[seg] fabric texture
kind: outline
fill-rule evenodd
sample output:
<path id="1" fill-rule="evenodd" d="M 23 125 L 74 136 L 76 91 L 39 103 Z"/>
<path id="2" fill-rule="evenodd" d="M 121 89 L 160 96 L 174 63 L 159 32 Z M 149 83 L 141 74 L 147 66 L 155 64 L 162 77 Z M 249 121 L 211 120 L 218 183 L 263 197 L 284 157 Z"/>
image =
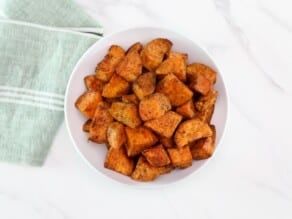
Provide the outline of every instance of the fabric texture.
<path id="1" fill-rule="evenodd" d="M 63 119 L 64 96 L 67 83 L 74 66 L 87 49 L 102 36 L 102 29 L 99 24 L 80 9 L 74 2 L 67 0 L 3 0 L 1 4 L 0 13 L 4 19 L 0 19 L 0 160 L 33 165 L 42 165 L 47 155 L 55 135 Z M 85 30 L 94 34 L 81 33 L 73 30 Z"/>

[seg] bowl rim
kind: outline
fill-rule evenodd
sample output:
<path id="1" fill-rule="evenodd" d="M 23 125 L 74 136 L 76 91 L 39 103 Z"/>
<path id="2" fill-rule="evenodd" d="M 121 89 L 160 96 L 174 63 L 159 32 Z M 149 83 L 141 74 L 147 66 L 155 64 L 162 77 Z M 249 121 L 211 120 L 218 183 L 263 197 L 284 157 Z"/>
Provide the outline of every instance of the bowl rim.
<path id="1" fill-rule="evenodd" d="M 191 39 L 188 37 L 174 31 L 168 28 L 161 27 L 155 26 L 135 26 L 137 27 L 126 28 L 109 34 L 100 39 L 89 47 L 79 59 L 75 65 L 68 80 L 65 93 L 64 105 L 64 109 L 65 125 L 71 141 L 76 151 L 88 167 L 101 176 L 106 179 L 117 184 L 122 185 L 133 188 L 142 189 L 155 189 L 165 187 L 170 185 L 174 185 L 183 181 L 189 177 L 194 175 L 200 173 L 202 169 L 206 167 L 210 161 L 214 159 L 215 156 L 222 147 L 222 143 L 225 139 L 226 131 L 229 121 L 229 103 L 230 99 L 228 90 L 224 76 L 221 69 L 213 57 L 203 45 L 201 41 L 197 39 Z M 116 180 L 108 176 L 100 171 L 96 168 L 90 163 L 79 149 L 74 139 L 69 126 L 68 115 L 68 103 L 69 89 L 72 82 L 72 78 L 74 77 L 76 70 L 85 57 L 93 50 L 96 45 L 101 43 L 108 38 L 121 33 L 140 29 L 152 29 L 181 36 L 189 40 L 198 46 L 210 59 L 213 63 L 217 69 L 222 79 L 222 86 L 225 92 L 226 104 L 226 117 L 225 122 L 223 128 L 221 137 L 217 145 L 216 149 L 211 157 L 205 160 L 204 164 L 194 171 L 189 174 L 168 183 L 162 184 L 149 184 L 152 182 L 147 182 L 139 184 L 133 185 Z"/>

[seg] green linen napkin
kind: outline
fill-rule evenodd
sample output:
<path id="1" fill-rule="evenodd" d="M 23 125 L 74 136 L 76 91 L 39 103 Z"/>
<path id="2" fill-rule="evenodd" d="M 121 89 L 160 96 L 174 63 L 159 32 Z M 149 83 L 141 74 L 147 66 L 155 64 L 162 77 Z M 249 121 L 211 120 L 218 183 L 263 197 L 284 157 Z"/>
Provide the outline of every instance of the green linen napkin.
<path id="1" fill-rule="evenodd" d="M 0 19 L 0 160 L 33 165 L 42 165 L 48 153 L 51 144 L 63 118 L 64 95 L 69 76 L 78 60 L 87 49 L 102 36 L 102 29 L 99 24 L 80 9 L 74 2 L 67 0 L 1 0 L 0 13 L 4 19 Z M 77 31 L 89 32 L 95 34 L 81 33 Z"/>

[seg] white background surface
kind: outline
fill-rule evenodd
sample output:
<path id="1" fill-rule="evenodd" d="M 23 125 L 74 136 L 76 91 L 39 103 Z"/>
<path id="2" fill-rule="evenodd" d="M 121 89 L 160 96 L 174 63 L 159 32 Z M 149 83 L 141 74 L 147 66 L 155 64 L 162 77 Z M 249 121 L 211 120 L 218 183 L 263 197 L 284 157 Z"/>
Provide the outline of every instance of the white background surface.
<path id="1" fill-rule="evenodd" d="M 223 144 L 216 157 L 200 172 L 179 183 L 162 189 L 148 190 L 138 190 L 115 183 L 91 171 L 78 156 L 71 143 L 64 124 L 61 127 L 45 165 L 41 168 L 21 166 L 4 163 L 0 163 L 0 219 L 39 219 L 52 218 L 57 219 L 130 218 L 169 218 L 199 219 L 224 218 L 275 218 L 288 219 L 292 218 L 292 140 L 291 136 L 292 110 L 292 8 L 290 0 L 217 0 L 161 1 L 151 0 L 147 1 L 129 0 L 78 0 L 81 6 L 104 25 L 106 34 L 134 26 L 145 25 L 167 27 L 187 36 L 192 39 L 199 39 L 213 56 L 223 72 L 231 99 L 229 124 Z"/>

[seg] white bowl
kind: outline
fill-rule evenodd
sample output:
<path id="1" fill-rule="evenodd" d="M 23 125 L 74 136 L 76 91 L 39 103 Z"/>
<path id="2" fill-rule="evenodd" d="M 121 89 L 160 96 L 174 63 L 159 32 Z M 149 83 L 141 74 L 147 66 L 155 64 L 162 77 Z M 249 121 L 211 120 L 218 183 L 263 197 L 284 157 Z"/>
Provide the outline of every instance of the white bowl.
<path id="1" fill-rule="evenodd" d="M 194 62 L 198 62 L 203 63 L 211 67 L 217 71 L 217 81 L 215 87 L 219 94 L 216 104 L 215 111 L 211 122 L 216 126 L 217 133 L 215 151 L 216 152 L 222 140 L 227 120 L 228 108 L 228 100 L 226 90 L 220 70 L 208 53 L 200 46 L 195 42 L 169 30 L 157 28 L 142 27 L 127 30 L 109 35 L 95 43 L 81 58 L 74 69 L 68 84 L 65 100 L 65 118 L 68 131 L 77 151 L 83 159 L 96 173 L 100 173 L 116 181 L 133 186 L 144 187 L 155 187 L 175 182 L 187 176 L 196 172 L 206 164 L 210 159 L 198 161 L 193 161 L 193 165 L 186 169 L 173 171 L 169 174 L 162 175 L 154 181 L 150 182 L 137 182 L 128 177 L 122 175 L 108 169 L 104 168 L 104 161 L 107 150 L 105 146 L 88 141 L 88 134 L 82 131 L 82 126 L 86 119 L 74 106 L 76 100 L 85 90 L 83 78 L 90 74 L 94 74 L 97 63 L 101 61 L 106 53 L 110 45 L 117 44 L 127 49 L 133 43 L 139 41 L 144 44 L 154 38 L 161 37 L 169 39 L 173 42 L 173 51 L 188 53 L 188 57 L 189 63 Z"/>

